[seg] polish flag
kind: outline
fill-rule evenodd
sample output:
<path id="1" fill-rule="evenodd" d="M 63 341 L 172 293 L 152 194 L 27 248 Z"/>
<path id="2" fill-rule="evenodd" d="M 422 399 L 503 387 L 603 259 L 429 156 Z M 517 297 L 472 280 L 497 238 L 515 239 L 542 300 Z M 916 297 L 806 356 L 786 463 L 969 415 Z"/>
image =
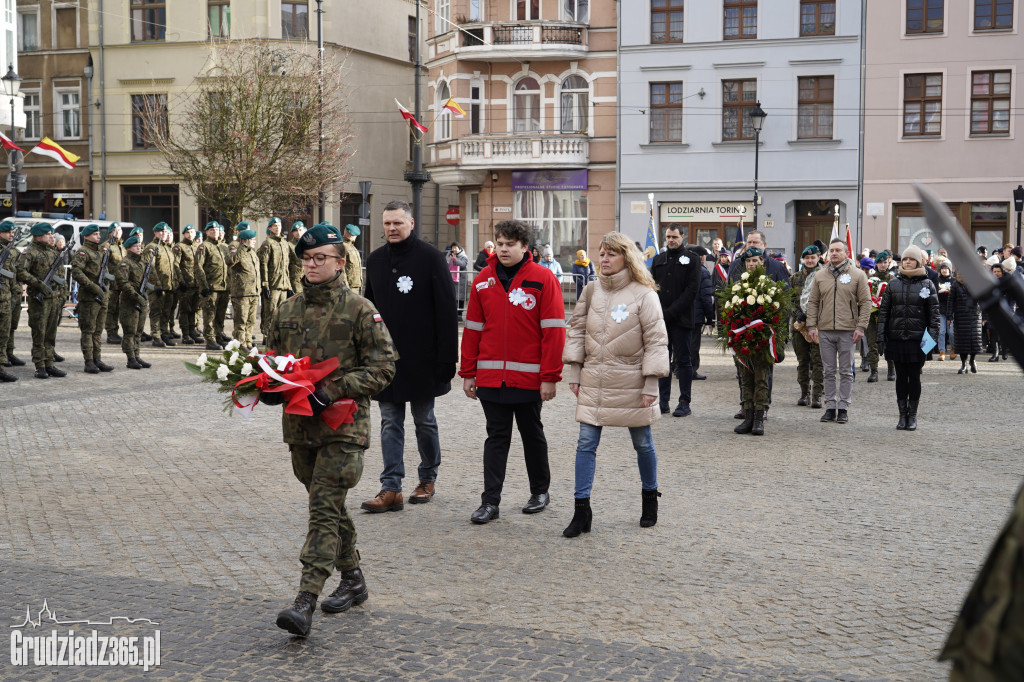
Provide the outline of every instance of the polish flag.
<path id="1" fill-rule="evenodd" d="M 396 98 L 395 101 L 403 118 L 407 120 L 412 127 L 424 134 L 428 132 L 428 128 L 417 121 L 413 114 L 408 111 Z"/>
<path id="2" fill-rule="evenodd" d="M 67 169 L 73 169 L 80 157 L 64 149 L 47 137 L 43 137 L 39 144 L 28 153 L 38 153 L 52 158 Z"/>
<path id="3" fill-rule="evenodd" d="M 11 150 L 16 150 L 20 151 L 24 153 L 25 150 L 16 145 L 12 140 L 1 132 L 0 133 L 0 143 L 4 149 Z"/>

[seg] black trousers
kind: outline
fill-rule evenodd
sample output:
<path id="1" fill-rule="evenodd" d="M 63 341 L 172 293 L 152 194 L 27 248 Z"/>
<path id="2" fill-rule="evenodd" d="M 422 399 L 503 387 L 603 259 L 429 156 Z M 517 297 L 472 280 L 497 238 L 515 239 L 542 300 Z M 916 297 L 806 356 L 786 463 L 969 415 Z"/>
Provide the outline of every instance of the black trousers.
<path id="1" fill-rule="evenodd" d="M 695 324 L 691 334 L 690 345 L 690 350 L 691 364 L 693 373 L 697 373 L 700 365 L 700 354 L 703 325 L 699 324 Z"/>
<path id="2" fill-rule="evenodd" d="M 525 461 L 532 495 L 547 493 L 550 485 L 550 472 L 548 460 L 548 447 L 541 420 L 542 401 L 510 404 L 487 401 L 480 399 L 485 414 L 487 435 L 484 446 L 483 462 L 484 466 L 484 491 L 481 497 L 483 503 L 499 505 L 505 476 L 514 420 L 517 426 L 523 442 Z"/>
<path id="3" fill-rule="evenodd" d="M 672 378 L 673 374 L 678 378 L 679 390 L 679 403 L 689 405 L 691 401 L 692 380 L 694 369 L 691 359 L 691 341 L 693 332 L 692 328 L 676 326 L 671 326 L 667 328 L 669 342 L 670 376 L 659 378 L 659 402 L 662 407 L 669 407 L 671 399 Z"/>
<path id="4" fill-rule="evenodd" d="M 914 362 L 910 363 L 902 362 L 894 362 L 896 377 L 896 392 L 898 401 L 908 400 L 915 401 L 920 400 L 921 390 L 921 373 L 924 363 L 923 359 L 921 362 Z"/>

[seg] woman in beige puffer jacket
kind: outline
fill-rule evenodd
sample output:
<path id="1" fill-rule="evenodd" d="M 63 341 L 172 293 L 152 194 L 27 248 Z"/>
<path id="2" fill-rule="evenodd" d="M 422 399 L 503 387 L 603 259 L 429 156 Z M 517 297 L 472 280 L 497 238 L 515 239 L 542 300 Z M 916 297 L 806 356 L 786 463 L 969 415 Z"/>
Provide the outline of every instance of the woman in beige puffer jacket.
<path id="1" fill-rule="evenodd" d="M 590 497 L 596 465 L 596 452 L 603 426 L 628 427 L 635 448 L 642 482 L 642 504 L 641 527 L 652 527 L 657 521 L 657 459 L 650 426 L 658 417 L 658 378 L 669 375 L 668 337 L 655 284 L 633 242 L 620 233 L 610 233 L 600 242 L 600 278 L 586 287 L 573 313 L 563 354 L 570 389 L 579 397 L 575 420 L 581 423 L 575 465 L 575 515 L 562 535 L 574 537 L 591 529 Z"/>

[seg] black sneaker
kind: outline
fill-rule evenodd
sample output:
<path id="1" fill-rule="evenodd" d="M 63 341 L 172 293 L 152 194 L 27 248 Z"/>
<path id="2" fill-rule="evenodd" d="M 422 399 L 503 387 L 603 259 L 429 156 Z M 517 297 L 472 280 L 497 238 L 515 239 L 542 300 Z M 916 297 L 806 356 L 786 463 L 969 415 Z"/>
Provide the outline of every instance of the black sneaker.
<path id="1" fill-rule="evenodd" d="M 832 422 L 836 420 L 836 409 L 828 408 L 822 416 L 820 421 L 825 422 Z"/>
<path id="2" fill-rule="evenodd" d="M 849 421 L 848 417 L 848 413 L 846 409 L 840 409 L 837 411 L 836 422 L 840 424 L 845 424 Z"/>
<path id="3" fill-rule="evenodd" d="M 672 413 L 672 417 L 683 417 L 691 415 L 691 410 L 689 404 L 679 403 L 675 409 Z"/>

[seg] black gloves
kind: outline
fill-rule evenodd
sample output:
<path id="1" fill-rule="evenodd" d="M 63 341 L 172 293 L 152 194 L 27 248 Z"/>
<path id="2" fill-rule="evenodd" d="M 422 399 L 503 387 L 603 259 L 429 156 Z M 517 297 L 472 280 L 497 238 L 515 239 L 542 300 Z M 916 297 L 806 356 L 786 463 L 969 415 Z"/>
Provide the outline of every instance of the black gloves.
<path id="1" fill-rule="evenodd" d="M 269 405 L 277 406 L 284 403 L 284 397 L 282 393 L 274 392 L 261 392 L 259 395 L 259 402 Z"/>
<path id="2" fill-rule="evenodd" d="M 313 417 L 319 416 L 333 403 L 321 388 L 317 388 L 313 393 L 308 396 L 308 400 L 313 412 Z"/>

